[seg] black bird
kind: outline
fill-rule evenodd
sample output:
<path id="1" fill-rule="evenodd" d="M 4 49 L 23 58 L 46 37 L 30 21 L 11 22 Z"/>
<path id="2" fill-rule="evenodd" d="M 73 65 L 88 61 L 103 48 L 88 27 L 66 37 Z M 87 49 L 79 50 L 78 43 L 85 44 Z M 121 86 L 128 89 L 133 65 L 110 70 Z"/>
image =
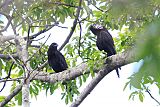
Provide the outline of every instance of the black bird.
<path id="1" fill-rule="evenodd" d="M 57 49 L 58 44 L 56 43 L 52 43 L 49 47 L 47 54 L 48 54 L 48 61 L 50 68 L 51 66 L 53 70 L 57 73 L 61 72 L 67 69 L 68 67 L 68 66 L 64 57 L 61 52 L 60 53 Z M 69 88 L 68 84 L 72 82 L 70 81 L 66 81 L 62 83 L 62 84 L 66 86 L 66 92 L 68 89 L 71 94 L 72 91 L 72 87 L 70 86 Z"/>
<path id="2" fill-rule="evenodd" d="M 89 29 L 91 30 L 93 34 L 97 36 L 96 45 L 100 51 L 105 50 L 103 51 L 107 52 L 107 57 L 111 56 L 116 54 L 116 52 L 113 39 L 111 35 L 105 27 L 100 25 L 94 24 L 92 25 L 91 25 Z M 119 72 L 117 67 L 116 70 L 118 76 L 119 78 Z"/>
<path id="3" fill-rule="evenodd" d="M 68 67 L 68 66 L 64 57 L 61 52 L 60 53 L 57 49 L 58 44 L 56 43 L 52 43 L 49 47 L 47 54 L 48 54 L 48 62 L 50 67 L 52 67 L 52 68 L 56 73 L 61 72 L 67 69 Z"/>

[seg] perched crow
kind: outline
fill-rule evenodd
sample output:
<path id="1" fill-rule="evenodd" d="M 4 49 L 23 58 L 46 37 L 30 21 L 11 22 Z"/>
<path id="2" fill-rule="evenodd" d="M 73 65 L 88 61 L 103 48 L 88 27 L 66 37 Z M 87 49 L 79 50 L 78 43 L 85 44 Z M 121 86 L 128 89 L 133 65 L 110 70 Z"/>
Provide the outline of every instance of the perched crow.
<path id="1" fill-rule="evenodd" d="M 58 44 L 56 43 L 52 43 L 49 47 L 47 54 L 48 54 L 48 62 L 50 67 L 52 67 L 52 68 L 56 73 L 61 72 L 67 69 L 68 67 L 68 66 L 64 57 L 62 54 L 63 53 L 60 53 L 57 49 Z M 66 86 L 66 93 L 68 89 L 71 94 L 72 89 L 71 85 L 69 88 L 68 84 L 72 81 L 66 81 L 62 83 L 62 84 Z"/>
<path id="2" fill-rule="evenodd" d="M 90 26 L 90 30 L 91 30 L 93 34 L 97 36 L 96 44 L 98 48 L 101 52 L 103 49 L 106 53 L 107 51 L 107 57 L 113 55 L 117 54 L 116 53 L 116 52 L 113 39 L 111 35 L 106 28 L 100 25 L 94 24 Z M 119 72 L 117 67 L 116 70 L 118 76 L 119 78 Z"/>
<path id="3" fill-rule="evenodd" d="M 65 70 L 69 67 L 68 66 L 64 57 L 57 49 L 58 44 L 56 43 L 52 43 L 49 47 L 47 54 L 48 54 L 48 62 L 50 67 L 52 67 L 52 69 L 57 73 Z"/>

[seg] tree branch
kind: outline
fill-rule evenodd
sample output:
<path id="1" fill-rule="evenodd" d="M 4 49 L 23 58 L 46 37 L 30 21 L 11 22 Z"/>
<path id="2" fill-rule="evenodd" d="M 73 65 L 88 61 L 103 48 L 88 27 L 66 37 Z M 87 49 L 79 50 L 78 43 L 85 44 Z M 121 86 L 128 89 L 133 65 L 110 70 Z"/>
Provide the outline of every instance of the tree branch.
<path id="1" fill-rule="evenodd" d="M 59 23 L 54 23 L 54 24 L 48 27 L 49 26 L 45 26 L 47 27 L 37 33 L 30 36 L 29 35 L 29 39 L 33 39 L 40 35 L 40 34 L 44 33 L 52 28 L 58 24 Z M 24 37 L 24 39 L 27 39 L 27 37 Z"/>
<path id="2" fill-rule="evenodd" d="M 58 81 L 62 81 L 63 82 L 67 80 L 71 80 L 74 79 L 79 76 L 84 74 L 85 73 L 90 73 L 90 71 L 86 69 L 88 68 L 88 67 L 86 63 L 82 63 L 82 64 L 76 67 L 63 71 L 63 72 L 51 74 L 42 72 L 36 73 L 39 71 L 35 71 L 32 73 L 35 73 L 35 77 L 32 79 L 37 80 L 39 80 L 44 82 L 55 83 Z M 128 51 L 120 54 L 113 55 L 107 59 L 111 61 L 111 63 L 109 64 L 107 64 L 102 67 L 103 70 L 105 66 L 105 68 L 106 75 L 110 72 L 116 68 L 114 67 L 121 66 L 134 62 L 139 60 L 137 58 L 136 60 L 135 53 L 133 52 Z M 97 72 L 101 70 L 102 69 L 98 68 L 100 69 L 94 68 L 94 72 Z"/>
<path id="3" fill-rule="evenodd" d="M 80 94 L 77 98 L 76 101 L 72 103 L 70 107 L 78 107 L 82 102 L 91 92 L 102 79 L 109 73 L 114 70 L 116 66 L 122 66 L 138 60 L 133 53 L 133 52 L 131 53 L 123 53 L 120 55 L 121 54 L 111 56 L 110 58 L 109 56 L 109 60 L 112 62 L 110 64 L 106 64 L 98 73 L 87 86 Z"/>
<path id="4" fill-rule="evenodd" d="M 20 92 L 22 88 L 22 85 L 23 84 L 19 85 L 15 88 L 13 92 L 11 92 L 11 94 L 6 97 L 0 104 L 0 107 L 4 107 L 4 105 L 8 103 L 12 98 Z"/>
<path id="5" fill-rule="evenodd" d="M 160 103 L 156 98 L 155 99 L 147 88 L 146 91 L 150 96 L 152 99 L 158 103 L 159 106 L 160 104 Z"/>
<path id="6" fill-rule="evenodd" d="M 11 35 L 5 36 L 0 35 L 0 44 L 1 44 L 7 41 L 11 40 L 15 38 L 15 35 Z"/>
<path id="7" fill-rule="evenodd" d="M 12 78 L 5 80 L 1 80 L 0 78 L 0 83 L 8 81 L 18 81 L 22 79 L 24 79 L 24 77 L 20 77 L 18 78 Z"/>
<path id="8" fill-rule="evenodd" d="M 8 75 L 4 78 L 2 78 L 2 80 L 6 80 L 4 83 L 4 84 L 1 90 L 0 91 L 1 92 L 2 92 L 6 85 L 8 79 L 10 79 L 10 77 L 13 65 L 14 65 L 14 62 L 12 62 L 12 63 L 9 70 Z M 1 79 L 0 78 L 0 80 L 1 80 Z"/>
<path id="9" fill-rule="evenodd" d="M 3 8 L 3 11 L 4 9 L 5 11 L 8 6 L 13 0 L 6 0 L 0 5 L 0 9 Z"/>
<path id="10" fill-rule="evenodd" d="M 39 71 L 36 71 L 32 72 L 36 74 L 33 74 L 36 76 L 32 79 L 37 80 L 39 80 L 44 82 L 55 83 L 58 81 L 63 81 L 75 79 L 77 77 L 83 74 L 84 73 L 86 72 L 84 72 L 87 68 L 87 64 L 83 63 L 85 64 L 82 64 L 79 66 L 69 69 L 59 73 L 50 74 L 48 73 L 40 72 L 37 74 L 38 73 L 35 73 Z"/>
<path id="11" fill-rule="evenodd" d="M 60 2 L 49 2 L 50 5 L 50 3 L 53 4 L 60 5 L 70 7 L 78 8 L 78 6 L 74 6 L 74 5 L 67 4 Z"/>
<path id="12" fill-rule="evenodd" d="M 4 15 L 8 20 L 7 24 L 6 25 L 3 29 L 0 30 L 0 32 L 2 32 L 6 31 L 10 24 L 11 24 L 12 19 L 13 18 L 8 15 L 2 12 L 0 12 L 0 14 Z"/>
<path id="13" fill-rule="evenodd" d="M 0 58 L 3 59 L 10 60 L 11 59 L 11 55 L 14 59 L 18 59 L 18 55 L 16 54 L 9 55 L 1 54 L 0 53 Z"/>
<path id="14" fill-rule="evenodd" d="M 82 0 L 79 0 L 79 5 L 77 9 L 76 14 L 75 21 L 74 19 L 73 25 L 69 34 L 64 42 L 58 50 L 61 51 L 63 48 L 69 41 L 72 36 L 77 24 L 78 18 L 79 17 L 81 8 Z"/>
<path id="15" fill-rule="evenodd" d="M 69 80 L 74 79 L 79 76 L 84 74 L 85 73 L 90 73 L 90 71 L 86 69 L 88 68 L 88 67 L 86 63 L 82 63 L 82 64 L 78 66 L 64 71 L 59 73 L 51 74 L 44 72 L 36 71 L 36 70 L 30 74 L 30 76 L 29 80 L 39 80 L 44 82 L 55 83 L 58 81 L 65 81 Z M 111 71 L 115 69 L 116 66 L 122 66 L 139 60 L 141 60 L 136 58 L 136 51 L 132 50 L 134 51 L 129 51 L 114 55 L 108 58 L 108 60 L 112 61 L 107 65 L 107 64 L 102 67 L 102 69 L 100 69 L 94 68 L 94 72 L 96 72 L 100 71 L 99 74 L 100 76 L 104 75 L 104 76 L 111 72 Z M 85 93 L 90 93 L 90 92 L 96 85 L 91 84 L 90 86 L 89 84 L 90 89 L 85 89 L 89 91 L 85 91 L 87 92 L 79 95 L 81 95 L 78 100 L 71 105 L 79 104 L 83 101 L 85 97 L 87 97 L 88 94 Z M 22 85 L 21 84 L 17 90 L 17 87 L 13 93 L 10 93 L 13 95 L 8 95 L 14 97 L 13 94 L 15 95 L 20 91 L 22 87 Z M 0 106 L 6 104 L 8 100 L 5 100 L 7 99 L 11 100 L 10 96 L 9 98 L 7 97 L 3 102 L 4 103 L 0 103 Z M 100 81 L 94 81 L 97 79 L 93 79 L 93 82 L 91 83 L 97 83 Z M 18 92 L 16 91 L 19 90 Z M 75 106 L 70 106 L 73 107 Z M 97 78 L 96 76 L 95 78 Z M 15 92 L 16 94 L 14 94 Z"/>
<path id="16" fill-rule="evenodd" d="M 30 60 L 32 57 L 36 55 L 37 52 L 39 51 L 41 51 L 39 50 L 43 47 L 41 46 L 45 46 L 44 45 L 47 41 L 49 38 L 51 34 L 50 33 L 46 40 L 40 47 L 38 50 L 36 50 L 38 51 L 32 54 L 32 56 L 30 56 L 26 62 Z"/>
<path id="17" fill-rule="evenodd" d="M 82 28 L 81 23 L 78 18 L 78 21 L 80 29 L 80 31 L 79 41 L 79 45 L 78 49 L 79 47 L 78 52 L 79 56 L 81 56 L 80 47 L 81 47 L 81 43 L 82 33 Z"/>

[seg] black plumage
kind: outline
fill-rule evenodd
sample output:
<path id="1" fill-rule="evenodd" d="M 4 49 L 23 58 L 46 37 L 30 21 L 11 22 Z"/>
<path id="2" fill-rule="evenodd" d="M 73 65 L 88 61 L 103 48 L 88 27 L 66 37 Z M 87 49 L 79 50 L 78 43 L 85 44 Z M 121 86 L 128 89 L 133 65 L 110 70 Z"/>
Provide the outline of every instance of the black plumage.
<path id="1" fill-rule="evenodd" d="M 107 52 L 107 57 L 113 55 L 117 54 L 116 53 L 116 52 L 113 39 L 111 35 L 105 27 L 95 24 L 94 24 L 90 26 L 90 30 L 91 30 L 93 34 L 97 36 L 96 45 L 100 51 L 105 50 L 103 51 Z M 116 70 L 118 76 L 119 78 L 119 72 L 117 67 Z"/>
<path id="2" fill-rule="evenodd" d="M 48 62 L 50 67 L 52 67 L 52 69 L 57 73 L 65 70 L 69 67 L 68 66 L 64 57 L 61 52 L 60 53 L 57 49 L 58 44 L 56 43 L 52 43 L 49 47 L 47 54 L 48 54 Z"/>
<path id="3" fill-rule="evenodd" d="M 51 66 L 53 70 L 57 73 L 61 72 L 67 69 L 68 67 L 68 66 L 64 57 L 61 52 L 60 53 L 57 49 L 58 44 L 56 43 L 52 43 L 49 47 L 47 54 L 48 54 L 48 61 L 50 68 Z M 68 91 L 67 90 L 69 90 L 70 95 L 71 93 L 72 95 L 72 86 L 67 85 L 72 83 L 72 81 L 65 81 L 61 83 L 66 86 L 66 91 L 67 93 Z"/>

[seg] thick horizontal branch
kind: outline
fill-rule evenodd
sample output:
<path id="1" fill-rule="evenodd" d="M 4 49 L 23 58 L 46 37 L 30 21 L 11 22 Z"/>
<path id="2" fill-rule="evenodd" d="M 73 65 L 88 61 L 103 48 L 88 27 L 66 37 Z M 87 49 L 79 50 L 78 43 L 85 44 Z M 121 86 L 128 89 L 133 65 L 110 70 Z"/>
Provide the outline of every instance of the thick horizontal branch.
<path id="1" fill-rule="evenodd" d="M 40 72 L 33 78 L 36 80 L 40 80 L 44 82 L 55 83 L 58 81 L 64 81 L 74 79 L 79 76 L 82 75 L 84 75 L 82 74 L 86 72 L 84 72 L 87 68 L 87 64 L 84 63 L 80 65 L 74 68 L 73 68 L 66 70 L 63 72 L 51 74 Z M 35 73 L 39 71 L 34 72 L 36 71 L 32 72 Z"/>
<path id="2" fill-rule="evenodd" d="M 91 71 L 87 70 L 88 67 L 86 63 L 82 63 L 82 64 L 74 68 L 69 69 L 59 73 L 51 74 L 40 72 L 38 71 L 32 72 L 36 74 L 35 75 L 33 79 L 35 80 L 39 80 L 44 82 L 55 83 L 58 81 L 62 81 L 63 83 L 63 81 L 75 79 L 77 77 L 84 74 L 84 73 L 88 73 Z M 111 61 L 110 63 L 105 65 L 102 67 L 101 67 L 103 70 L 105 66 L 105 68 L 107 73 L 111 72 L 113 70 L 118 66 L 122 66 L 139 60 L 137 59 L 134 52 L 132 51 L 126 51 L 128 52 L 124 52 L 120 54 L 114 55 L 108 58 L 110 59 L 107 59 Z M 100 71 L 101 69 L 94 68 L 94 72 Z"/>

